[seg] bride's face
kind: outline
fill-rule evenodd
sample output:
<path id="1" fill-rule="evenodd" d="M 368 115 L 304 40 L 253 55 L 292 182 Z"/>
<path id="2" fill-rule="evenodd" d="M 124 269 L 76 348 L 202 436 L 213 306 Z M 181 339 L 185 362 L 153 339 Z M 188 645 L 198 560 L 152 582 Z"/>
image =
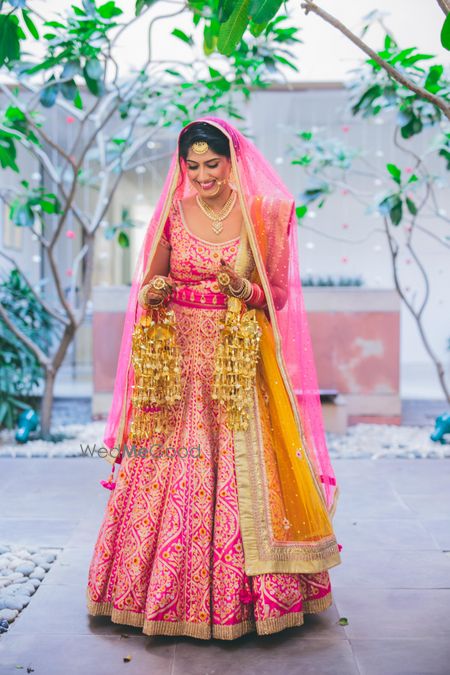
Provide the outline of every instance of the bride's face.
<path id="1" fill-rule="evenodd" d="M 213 197 L 219 195 L 226 190 L 228 185 L 227 181 L 231 171 L 231 160 L 227 157 L 214 152 L 210 147 L 204 154 L 196 154 L 191 147 L 188 152 L 186 160 L 188 177 L 191 184 L 202 198 Z"/>

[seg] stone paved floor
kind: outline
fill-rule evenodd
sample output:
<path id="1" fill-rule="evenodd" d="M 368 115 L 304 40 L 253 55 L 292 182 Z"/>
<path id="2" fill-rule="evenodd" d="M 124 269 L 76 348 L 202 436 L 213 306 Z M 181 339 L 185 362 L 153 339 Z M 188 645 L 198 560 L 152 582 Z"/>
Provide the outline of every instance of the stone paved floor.
<path id="1" fill-rule="evenodd" d="M 83 458 L 75 459 L 1 459 L 0 542 L 59 547 L 64 549 L 29 605 L 0 640 L 0 675 L 25 672 L 31 667 L 36 675 L 109 674 L 196 675 L 254 674 L 407 675 L 442 675 L 450 673 L 450 460 L 338 460 L 334 462 L 342 492 L 334 525 L 343 548 L 343 564 L 332 571 L 335 605 L 321 615 L 306 618 L 306 625 L 269 636 L 250 635 L 231 642 L 144 636 L 136 629 L 113 624 L 106 618 L 88 618 L 85 608 L 86 574 L 94 541 L 108 495 L 97 482 L 109 472 L 104 460 Z M 348 627 L 338 625 L 338 618 L 348 617 Z M 122 661 L 126 655 L 133 657 L 129 664 Z"/>

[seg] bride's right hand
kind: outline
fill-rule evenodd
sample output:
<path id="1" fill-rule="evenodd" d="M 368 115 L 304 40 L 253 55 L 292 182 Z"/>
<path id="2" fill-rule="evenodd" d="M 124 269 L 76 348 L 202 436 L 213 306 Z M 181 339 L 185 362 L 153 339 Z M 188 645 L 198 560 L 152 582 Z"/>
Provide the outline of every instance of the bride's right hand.
<path id="1" fill-rule="evenodd" d="M 158 275 L 160 277 L 164 278 L 169 287 L 166 286 L 162 289 L 149 289 L 144 295 L 145 302 L 145 306 L 157 306 L 163 301 L 171 294 L 173 290 L 176 285 L 173 281 L 166 276 Z"/>

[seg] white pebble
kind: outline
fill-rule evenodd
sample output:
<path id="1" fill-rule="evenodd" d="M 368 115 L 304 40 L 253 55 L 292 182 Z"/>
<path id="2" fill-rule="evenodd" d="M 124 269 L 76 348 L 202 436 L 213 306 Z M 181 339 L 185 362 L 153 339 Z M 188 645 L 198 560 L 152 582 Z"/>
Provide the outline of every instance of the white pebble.
<path id="1" fill-rule="evenodd" d="M 34 570 L 30 575 L 30 579 L 38 579 L 42 581 L 44 579 L 45 575 L 45 571 L 42 567 L 38 566 Z"/>
<path id="2" fill-rule="evenodd" d="M 18 611 L 14 609 L 4 609 L 0 610 L 0 619 L 5 619 L 9 622 L 12 622 L 17 617 L 19 612 Z"/>

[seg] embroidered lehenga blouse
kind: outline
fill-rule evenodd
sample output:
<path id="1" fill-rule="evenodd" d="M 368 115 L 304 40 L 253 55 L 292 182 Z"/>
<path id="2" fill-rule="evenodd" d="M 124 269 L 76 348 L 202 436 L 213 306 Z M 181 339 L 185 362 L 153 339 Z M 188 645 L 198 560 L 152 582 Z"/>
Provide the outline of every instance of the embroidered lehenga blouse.
<path id="1" fill-rule="evenodd" d="M 193 234 L 185 222 L 181 202 L 173 202 L 161 243 L 170 248 L 170 276 L 178 283 L 169 304 L 176 314 L 178 344 L 182 358 L 183 398 L 171 413 L 170 436 L 165 444 L 175 451 L 152 456 L 126 456 L 122 459 L 115 488 L 111 493 L 90 566 L 88 585 L 88 612 L 94 615 L 108 615 L 115 622 L 138 626 L 148 635 L 186 635 L 204 639 L 214 638 L 233 639 L 251 631 L 266 634 L 302 624 L 304 614 L 325 610 L 332 602 L 328 570 L 312 573 L 266 573 L 249 576 L 245 573 L 243 544 L 239 522 L 239 508 L 233 438 L 218 403 L 211 395 L 214 367 L 214 355 L 226 309 L 227 296 L 221 293 L 213 273 L 222 258 L 232 266 L 236 258 L 240 237 L 221 243 L 212 243 Z M 280 488 L 274 476 L 271 486 L 272 499 L 276 500 Z"/>

